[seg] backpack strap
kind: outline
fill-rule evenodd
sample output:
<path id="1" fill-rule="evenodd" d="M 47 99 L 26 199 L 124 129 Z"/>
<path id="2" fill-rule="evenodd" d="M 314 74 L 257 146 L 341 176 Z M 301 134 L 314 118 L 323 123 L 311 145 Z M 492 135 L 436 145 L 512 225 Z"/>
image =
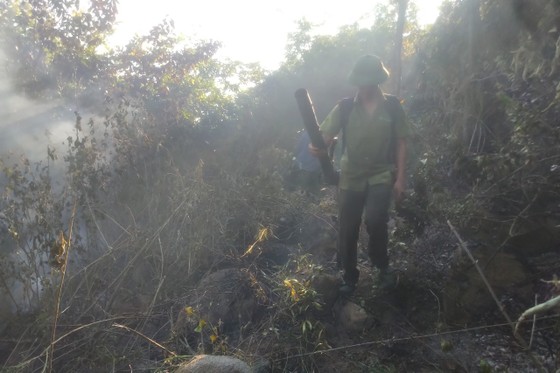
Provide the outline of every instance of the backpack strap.
<path id="1" fill-rule="evenodd" d="M 387 156 L 389 163 L 394 163 L 396 159 L 396 123 L 401 106 L 400 99 L 394 95 L 384 94 L 385 100 L 385 107 L 391 119 L 391 130 L 389 152 Z M 350 114 L 354 106 L 354 97 L 349 97 L 342 99 L 338 102 L 340 113 L 340 122 L 342 133 L 342 146 L 341 153 L 344 153 L 346 146 L 346 130 L 349 120 Z"/>
<path id="2" fill-rule="evenodd" d="M 386 100 L 385 107 L 391 119 L 391 133 L 390 140 L 389 153 L 387 156 L 389 163 L 395 163 L 396 159 L 396 124 L 399 112 L 401 108 L 401 104 L 399 98 L 393 95 L 388 94 L 384 94 Z"/>

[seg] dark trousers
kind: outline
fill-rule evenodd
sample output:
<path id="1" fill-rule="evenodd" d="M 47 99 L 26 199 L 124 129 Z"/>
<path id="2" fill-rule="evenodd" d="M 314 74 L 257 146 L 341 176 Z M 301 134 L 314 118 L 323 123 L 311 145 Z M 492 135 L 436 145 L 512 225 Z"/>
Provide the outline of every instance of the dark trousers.
<path id="1" fill-rule="evenodd" d="M 380 184 L 367 187 L 365 191 L 361 192 L 346 190 L 339 190 L 339 223 L 338 256 L 339 265 L 344 271 L 344 281 L 351 284 L 356 284 L 359 277 L 359 272 L 357 268 L 357 246 L 362 218 L 362 215 L 365 209 L 365 222 L 369 237 L 368 248 L 368 254 L 373 265 L 380 269 L 385 269 L 388 265 L 387 247 L 388 243 L 388 214 L 392 193 L 392 186 L 384 184 Z"/>

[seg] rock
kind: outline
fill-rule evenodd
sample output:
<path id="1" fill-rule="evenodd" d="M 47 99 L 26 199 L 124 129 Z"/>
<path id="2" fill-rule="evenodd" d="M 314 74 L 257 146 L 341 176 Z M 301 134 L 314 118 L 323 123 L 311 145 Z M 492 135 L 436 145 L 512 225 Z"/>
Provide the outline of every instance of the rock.
<path id="1" fill-rule="evenodd" d="M 453 324 L 462 324 L 471 320 L 492 309 L 497 307 L 488 290 L 475 267 L 463 257 L 457 255 L 451 267 L 450 279 L 444 289 L 443 307 L 446 321 Z M 473 253 L 494 291 L 498 297 L 506 292 L 514 292 L 518 289 L 522 289 L 528 280 L 527 268 L 517 259 L 513 255 L 502 253 L 495 254 L 489 249 L 484 249 Z"/>
<path id="2" fill-rule="evenodd" d="M 311 281 L 311 287 L 317 292 L 324 307 L 323 311 L 328 313 L 334 304 L 338 297 L 338 290 L 340 283 L 338 277 L 322 273 L 313 277 Z"/>
<path id="3" fill-rule="evenodd" d="M 358 305 L 352 302 L 348 302 L 342 306 L 342 307 L 338 318 L 339 322 L 344 329 L 348 331 L 362 331 L 366 326 L 370 320 L 370 317 L 364 309 Z"/>
<path id="4" fill-rule="evenodd" d="M 193 295 L 180 313 L 175 327 L 174 334 L 186 335 L 193 333 L 200 320 L 204 320 L 209 326 L 220 327 L 220 332 L 227 334 L 244 326 L 251 322 L 258 308 L 257 296 L 248 273 L 236 268 L 219 270 L 204 277 L 198 285 Z M 193 313 L 189 318 L 185 311 L 186 307 L 192 307 Z"/>
<path id="5" fill-rule="evenodd" d="M 176 373 L 245 373 L 251 373 L 252 369 L 244 362 L 236 358 L 228 356 L 202 355 L 198 355 L 189 362 L 179 367 L 176 371 Z"/>

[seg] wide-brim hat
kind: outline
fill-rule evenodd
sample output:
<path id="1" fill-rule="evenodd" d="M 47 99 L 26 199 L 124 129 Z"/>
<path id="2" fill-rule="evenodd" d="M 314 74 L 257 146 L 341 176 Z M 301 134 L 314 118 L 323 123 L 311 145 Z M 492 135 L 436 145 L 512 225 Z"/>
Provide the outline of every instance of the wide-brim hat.
<path id="1" fill-rule="evenodd" d="M 348 82 L 353 85 L 358 86 L 379 85 L 386 81 L 389 77 L 389 73 L 378 56 L 370 55 L 364 55 L 358 59 L 348 77 Z"/>

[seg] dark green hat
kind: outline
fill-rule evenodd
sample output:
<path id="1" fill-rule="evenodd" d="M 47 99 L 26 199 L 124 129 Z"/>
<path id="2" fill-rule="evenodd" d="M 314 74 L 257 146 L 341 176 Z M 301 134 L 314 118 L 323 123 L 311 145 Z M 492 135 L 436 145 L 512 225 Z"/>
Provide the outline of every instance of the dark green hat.
<path id="1" fill-rule="evenodd" d="M 350 84 L 357 86 L 379 85 L 387 80 L 389 76 L 389 73 L 378 56 L 370 55 L 364 55 L 358 59 L 349 75 L 348 80 Z"/>

